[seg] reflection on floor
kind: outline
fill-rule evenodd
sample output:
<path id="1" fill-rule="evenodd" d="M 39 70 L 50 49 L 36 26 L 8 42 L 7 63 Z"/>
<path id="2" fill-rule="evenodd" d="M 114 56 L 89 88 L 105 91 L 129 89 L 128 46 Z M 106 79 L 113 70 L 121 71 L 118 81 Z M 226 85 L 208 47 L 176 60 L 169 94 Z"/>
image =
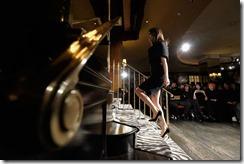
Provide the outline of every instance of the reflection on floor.
<path id="1" fill-rule="evenodd" d="M 201 123 L 190 121 L 181 121 L 171 121 L 170 127 L 171 129 L 170 137 L 190 156 L 191 156 L 193 160 L 240 160 L 240 148 L 241 150 L 240 141 L 240 125 L 236 123 L 223 123 L 205 122 Z"/>

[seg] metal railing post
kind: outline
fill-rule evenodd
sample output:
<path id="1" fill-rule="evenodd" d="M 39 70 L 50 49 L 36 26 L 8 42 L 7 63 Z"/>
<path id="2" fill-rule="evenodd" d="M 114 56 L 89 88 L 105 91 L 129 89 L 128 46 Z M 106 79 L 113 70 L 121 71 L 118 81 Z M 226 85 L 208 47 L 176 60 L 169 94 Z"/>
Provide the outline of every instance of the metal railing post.
<path id="1" fill-rule="evenodd" d="M 119 84 L 120 78 L 120 66 L 118 62 L 117 71 L 118 75 L 117 76 L 118 80 L 117 82 L 118 88 L 117 97 L 118 99 L 120 95 L 119 94 L 119 86 L 120 82 Z"/>
<path id="2" fill-rule="evenodd" d="M 144 118 L 145 118 L 146 110 L 146 105 L 144 101 L 143 104 L 144 112 L 143 110 L 144 114 Z M 145 77 L 143 77 L 143 83 L 145 81 Z"/>
<path id="3" fill-rule="evenodd" d="M 159 102 L 163 110 L 164 106 L 163 102 L 162 98 L 163 100 L 162 92 L 160 95 Z"/>
<path id="4" fill-rule="evenodd" d="M 122 94 L 123 101 L 122 102 L 124 106 L 125 103 L 125 99 L 124 101 L 125 97 L 125 80 L 126 79 L 122 78 L 122 92 L 123 96 Z"/>
<path id="5" fill-rule="evenodd" d="M 171 97 L 174 96 L 173 94 L 164 88 L 161 89 L 166 93 L 165 97 L 166 111 L 166 121 L 169 126 L 169 107 L 168 103 L 169 101 L 168 97 L 170 94 Z"/>
<path id="6" fill-rule="evenodd" d="M 128 99 L 128 104 L 130 104 L 130 88 L 131 90 L 130 81 L 130 70 L 131 69 L 127 68 L 128 72 L 127 70 L 128 74 L 128 86 L 127 84 L 128 88 L 128 97 L 127 95 Z"/>
<path id="7" fill-rule="evenodd" d="M 113 95 L 113 99 L 115 96 L 115 62 L 113 59 L 113 67 L 112 80 L 112 85 Z"/>
<path id="8" fill-rule="evenodd" d="M 138 98 L 139 103 L 138 101 L 139 107 L 139 118 L 141 118 L 141 101 L 139 97 Z M 138 75 L 139 80 L 138 78 L 138 80 L 139 86 L 141 84 L 140 73 Z"/>
<path id="9" fill-rule="evenodd" d="M 150 108 L 149 113 L 151 119 L 152 116 L 152 112 Z"/>
<path id="10" fill-rule="evenodd" d="M 166 121 L 169 126 L 169 115 L 168 102 L 168 93 L 166 91 L 166 101 L 165 99 L 166 103 Z"/>
<path id="11" fill-rule="evenodd" d="M 136 106 L 136 99 L 135 92 L 136 86 L 136 82 L 135 77 L 136 79 L 135 71 L 133 71 L 133 85 L 134 89 L 133 94 L 133 103 L 134 107 L 133 107 L 135 110 Z"/>

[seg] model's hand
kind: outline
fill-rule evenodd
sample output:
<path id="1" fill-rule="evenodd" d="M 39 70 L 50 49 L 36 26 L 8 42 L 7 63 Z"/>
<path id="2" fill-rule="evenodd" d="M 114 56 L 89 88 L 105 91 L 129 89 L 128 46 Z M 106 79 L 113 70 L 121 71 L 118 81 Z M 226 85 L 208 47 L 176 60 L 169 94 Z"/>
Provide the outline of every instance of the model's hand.
<path id="1" fill-rule="evenodd" d="M 170 83 L 170 82 L 169 78 L 164 78 L 164 81 L 163 82 L 165 87 L 167 87 Z"/>

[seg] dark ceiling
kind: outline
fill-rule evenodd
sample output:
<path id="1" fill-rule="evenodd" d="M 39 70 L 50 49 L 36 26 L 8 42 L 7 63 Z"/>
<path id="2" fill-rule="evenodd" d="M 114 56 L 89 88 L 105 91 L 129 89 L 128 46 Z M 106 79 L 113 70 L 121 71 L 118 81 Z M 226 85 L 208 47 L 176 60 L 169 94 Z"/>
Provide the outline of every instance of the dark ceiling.
<path id="1" fill-rule="evenodd" d="M 143 72 L 147 72 L 149 68 L 147 57 L 147 50 L 149 46 L 148 41 L 148 29 L 154 26 L 161 27 L 166 38 L 170 39 L 170 54 L 169 67 L 171 72 L 196 72 L 218 64 L 224 62 L 229 61 L 232 56 L 240 56 L 240 1 L 234 0 L 149 0 L 145 1 L 133 0 L 118 0 L 114 1 L 110 0 L 114 3 L 111 4 L 113 16 L 119 16 L 123 17 L 123 31 L 122 36 L 127 36 L 123 39 L 122 58 L 127 58 L 127 62 Z M 108 15 L 104 15 L 107 9 L 107 0 L 71 0 L 71 11 L 70 18 L 71 22 L 84 20 L 96 17 L 100 17 L 104 21 Z M 192 43 L 192 49 L 187 53 L 182 53 L 179 49 L 180 45 L 185 41 Z M 134 16 L 134 23 L 133 20 L 133 16 L 136 12 L 138 17 Z M 134 7 L 132 11 L 127 9 L 132 8 L 134 2 Z"/>

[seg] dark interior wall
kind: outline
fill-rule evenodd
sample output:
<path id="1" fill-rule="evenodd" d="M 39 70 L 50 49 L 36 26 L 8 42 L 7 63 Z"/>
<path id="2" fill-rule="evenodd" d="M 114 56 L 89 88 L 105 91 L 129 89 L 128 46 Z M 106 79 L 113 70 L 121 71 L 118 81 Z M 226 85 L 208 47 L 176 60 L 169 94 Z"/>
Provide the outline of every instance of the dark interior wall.
<path id="1" fill-rule="evenodd" d="M 112 29 L 111 34 L 111 41 L 115 41 L 115 42 L 119 40 L 121 41 L 130 40 L 135 40 L 139 38 L 139 33 L 141 26 L 144 14 L 144 9 L 146 0 L 131 0 L 130 3 L 130 9 L 129 9 L 131 14 L 129 20 L 125 20 L 124 15 L 124 11 L 123 0 L 111 0 L 111 19 L 113 19 L 117 17 L 121 17 L 122 19 L 122 25 L 120 26 L 116 26 Z M 90 0 L 90 2 L 94 10 L 96 17 L 100 17 L 103 23 L 104 22 L 108 20 L 108 0 Z M 124 28 L 124 21 L 129 21 L 131 26 L 130 25 L 130 30 L 125 31 Z"/>

